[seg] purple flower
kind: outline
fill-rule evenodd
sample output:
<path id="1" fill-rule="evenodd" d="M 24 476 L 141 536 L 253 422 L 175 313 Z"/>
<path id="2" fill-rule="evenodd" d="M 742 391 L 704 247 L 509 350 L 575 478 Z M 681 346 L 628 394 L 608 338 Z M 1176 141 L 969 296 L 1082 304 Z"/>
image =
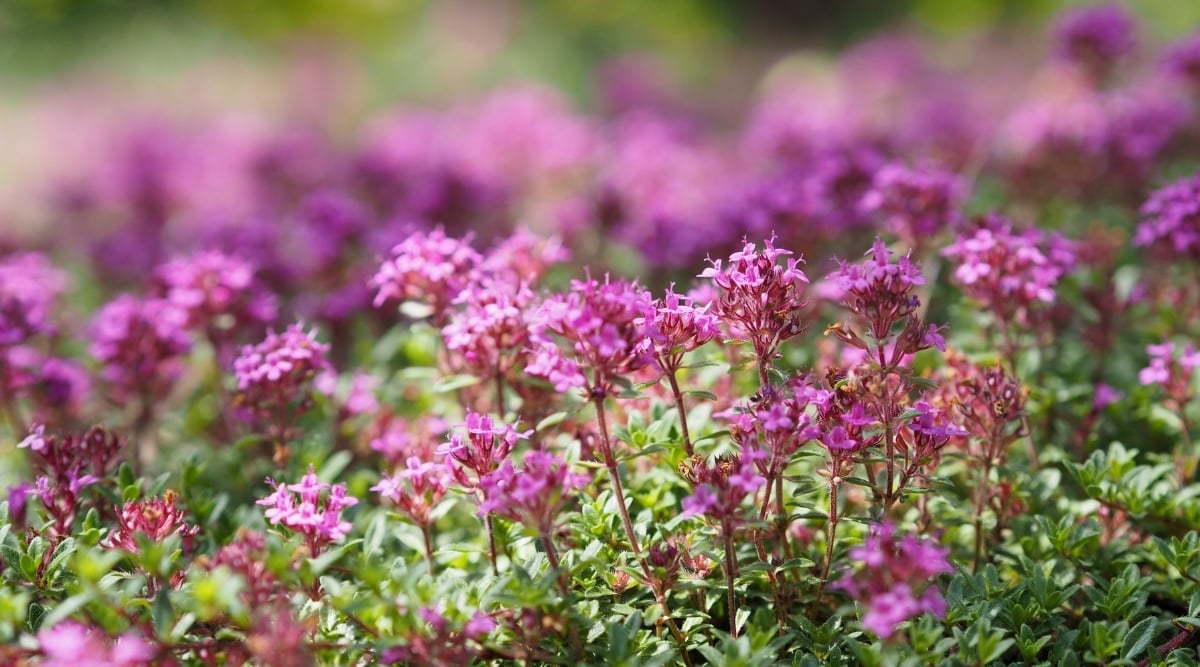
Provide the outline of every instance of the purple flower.
<path id="1" fill-rule="evenodd" d="M 467 488 L 475 488 L 481 478 L 494 471 L 507 460 L 515 445 L 521 440 L 527 438 L 533 433 L 533 429 L 522 432 L 517 431 L 513 425 L 496 422 L 491 415 L 468 411 L 464 425 L 466 434 L 454 433 L 450 441 L 439 447 L 438 453 L 445 456 L 449 472 L 457 482 Z M 474 472 L 474 480 L 466 474 L 466 469 Z"/>
<path id="2" fill-rule="evenodd" d="M 269 421 L 274 431 L 271 435 L 280 440 L 287 439 L 290 420 L 307 409 L 313 382 L 318 375 L 330 367 L 325 358 L 330 346 L 317 341 L 315 330 L 305 332 L 302 323 L 295 323 L 282 332 L 269 331 L 265 340 L 256 345 L 243 347 L 241 354 L 233 362 L 238 391 L 238 405 L 249 410 L 258 418 Z"/>
<path id="3" fill-rule="evenodd" d="M 210 250 L 174 259 L 158 267 L 155 273 L 162 297 L 187 313 L 187 326 L 194 330 L 216 334 L 255 328 L 274 321 L 277 314 L 277 300 L 256 278 L 256 267 L 245 260 L 214 250 Z"/>
<path id="4" fill-rule="evenodd" d="M 192 539 L 199 531 L 199 526 L 187 524 L 183 512 L 176 504 L 177 495 L 169 489 L 163 496 L 125 503 L 118 516 L 119 527 L 109 532 L 100 545 L 109 549 L 121 549 L 131 553 L 137 553 L 139 549 L 136 535 L 142 535 L 154 542 L 160 543 L 172 535 L 179 535 L 183 540 L 185 550 L 189 550 Z"/>
<path id="5" fill-rule="evenodd" d="M 49 434 L 43 425 L 38 425 L 20 445 L 29 451 L 36 478 L 34 489 L 43 508 L 53 521 L 52 534 L 62 536 L 69 535 L 75 517 L 82 508 L 82 490 L 108 475 L 125 443 L 101 428 L 94 427 L 82 434 Z"/>
<path id="6" fill-rule="evenodd" d="M 572 473 L 568 464 L 554 455 L 534 449 L 526 454 L 523 469 L 517 471 L 510 460 L 505 460 L 500 467 L 479 479 L 479 486 L 483 499 L 478 510 L 481 517 L 491 512 L 520 523 L 546 537 L 553 535 L 559 516 L 571 501 L 569 493 L 586 485 L 591 479 L 587 475 Z"/>
<path id="7" fill-rule="evenodd" d="M 459 239 L 449 237 L 439 228 L 427 233 L 415 233 L 392 248 L 389 258 L 384 261 L 371 281 L 371 286 L 378 290 L 374 302 L 376 309 L 389 302 L 415 301 L 423 303 L 432 309 L 431 316 L 435 326 L 443 326 L 450 313 L 450 306 L 463 290 L 477 278 L 478 267 L 483 258 L 470 246 L 470 237 Z"/>
<path id="8" fill-rule="evenodd" d="M 1096 386 L 1093 404 L 1095 410 L 1102 410 L 1108 406 L 1119 401 L 1123 398 L 1124 394 L 1107 384 L 1101 383 Z"/>
<path id="9" fill-rule="evenodd" d="M 54 268 L 44 255 L 30 252 L 0 257 L 0 346 L 18 345 L 35 335 L 52 333 L 54 329 L 52 320 L 55 300 L 67 288 L 67 281 L 64 273 Z"/>
<path id="10" fill-rule="evenodd" d="M 1150 357 L 1149 365 L 1139 371 L 1139 380 L 1142 385 L 1160 385 L 1167 396 L 1181 404 L 1186 404 L 1194 394 L 1192 383 L 1195 368 L 1200 364 L 1200 354 L 1190 342 L 1177 352 L 1175 344 L 1170 341 L 1166 341 L 1161 344 L 1149 344 L 1146 349 Z"/>
<path id="11" fill-rule="evenodd" d="M 718 498 L 714 489 L 705 483 L 696 487 L 692 495 L 683 499 L 682 503 L 683 511 L 681 515 L 682 518 L 690 518 L 694 516 L 701 516 L 710 513 L 718 504 Z"/>
<path id="12" fill-rule="evenodd" d="M 758 450 L 752 450 L 739 457 L 726 457 L 708 461 L 697 458 L 684 462 L 680 469 L 681 474 L 693 487 L 693 494 L 682 501 L 684 517 L 703 516 L 713 521 L 725 530 L 731 530 L 744 521 L 742 503 L 748 497 L 753 497 L 754 493 L 766 483 L 766 479 L 756 472 L 757 462 L 767 456 Z"/>
<path id="13" fill-rule="evenodd" d="M 1074 8 L 1063 13 L 1055 30 L 1055 54 L 1059 58 L 1079 66 L 1098 77 L 1107 73 L 1119 58 L 1131 52 L 1135 47 L 1134 20 L 1121 4 L 1112 3 Z"/>
<path id="14" fill-rule="evenodd" d="M 1076 262 L 1072 244 L 1057 236 L 1048 236 L 1035 228 L 1017 232 L 1010 221 L 994 212 L 982 218 L 974 231 L 959 235 L 955 242 L 943 249 L 942 254 L 956 262 L 954 279 L 967 296 L 981 303 L 1005 324 L 1028 324 L 1034 316 L 1056 300 L 1055 288 L 1060 280 L 1074 269 Z"/>
<path id="15" fill-rule="evenodd" d="M 99 629 L 85 626 L 77 622 L 68 620 L 38 631 L 37 637 L 43 659 L 39 664 L 48 667 L 131 667 L 150 664 L 157 654 L 157 650 L 138 635 L 130 633 L 117 637 L 111 645 L 107 638 Z"/>
<path id="16" fill-rule="evenodd" d="M 708 307 L 728 328 L 734 338 L 752 343 L 761 367 L 766 367 L 772 363 L 779 345 L 805 330 L 800 316 L 807 303 L 805 293 L 809 280 L 798 265 L 804 260 L 792 256 L 792 251 L 775 248 L 773 237 L 764 241 L 763 248 L 759 251 L 753 243 L 746 242 L 742 249 L 730 255 L 727 261 L 708 259 L 712 266 L 701 273 L 699 277 L 710 279 L 720 292 L 719 298 Z"/>
<path id="17" fill-rule="evenodd" d="M 857 441 L 850 437 L 847 430 L 844 426 L 838 425 L 831 429 L 821 437 L 821 441 L 831 450 L 842 451 L 854 449 L 858 445 Z"/>
<path id="18" fill-rule="evenodd" d="M 432 521 L 431 511 L 443 498 L 451 481 L 448 463 L 422 461 L 416 457 L 410 457 L 405 468 L 392 476 L 385 474 L 379 483 L 369 489 L 379 493 L 381 497 L 390 500 L 398 509 L 415 523 L 421 526 L 428 526 Z"/>
<path id="19" fill-rule="evenodd" d="M 463 631 L 463 635 L 469 639 L 479 640 L 482 637 L 494 631 L 498 626 L 494 619 L 489 615 L 478 610 L 464 626 Z"/>
<path id="20" fill-rule="evenodd" d="M 560 391 L 583 386 L 593 398 L 613 395 L 615 379 L 656 363 L 650 351 L 651 341 L 659 336 L 655 326 L 655 309 L 649 293 L 638 285 L 606 277 L 603 283 L 590 279 L 573 281 L 568 292 L 547 296 L 532 316 L 532 339 L 537 345 L 532 362 L 525 368 L 528 374 L 549 379 Z"/>
<path id="21" fill-rule="evenodd" d="M 257 501 L 258 505 L 267 507 L 264 514 L 272 525 L 282 525 L 302 535 L 309 546 L 309 556 L 317 556 L 326 545 L 343 539 L 354 526 L 349 522 L 342 520 L 341 514 L 343 510 L 358 503 L 358 499 L 348 496 L 345 485 L 332 485 L 320 482 L 311 464 L 299 483 L 285 485 L 267 478 L 267 483 L 274 487 L 274 493 Z"/>
<path id="22" fill-rule="evenodd" d="M 468 369 L 485 377 L 504 377 L 523 361 L 529 350 L 530 326 L 528 321 L 536 297 L 524 281 L 514 284 L 489 279 L 467 286 L 454 301 L 462 308 L 454 312 L 441 331 L 446 348 L 462 355 Z"/>
<path id="23" fill-rule="evenodd" d="M 1168 50 L 1163 62 L 1164 69 L 1171 75 L 1191 86 L 1193 90 L 1200 90 L 1200 32 L 1197 32 Z"/>
<path id="24" fill-rule="evenodd" d="M 950 551 L 909 534 L 900 540 L 896 537 L 894 524 L 886 523 L 874 528 L 862 545 L 850 550 L 850 558 L 863 566 L 856 572 L 848 571 L 833 587 L 842 590 L 868 609 L 862 620 L 864 627 L 884 639 L 890 638 L 900 623 L 924 613 L 942 616 L 945 612 L 945 600 L 931 580 L 939 574 L 954 572 L 947 558 Z"/>
<path id="25" fill-rule="evenodd" d="M 962 219 L 961 207 L 968 194 L 965 182 L 956 174 L 934 167 L 909 167 L 894 163 L 883 166 L 875 173 L 871 187 L 863 196 L 859 204 L 864 212 L 877 214 L 892 233 L 896 234 L 907 244 L 914 247 L 927 245 L 930 238 L 945 229 L 958 227 Z"/>
<path id="26" fill-rule="evenodd" d="M 182 358 L 192 345 L 186 333 L 187 313 L 171 302 L 161 299 L 141 299 L 123 294 L 106 305 L 92 319 L 90 352 L 102 365 L 101 376 L 108 384 L 117 400 L 139 397 L 144 400 L 166 395 L 182 371 Z"/>
<path id="27" fill-rule="evenodd" d="M 920 301 L 914 290 L 926 282 L 919 267 L 906 255 L 892 263 L 893 252 L 877 238 L 863 264 L 840 263 L 840 269 L 825 277 L 827 281 L 835 284 L 844 305 L 865 322 L 873 345 L 861 337 L 847 325 L 835 324 L 826 331 L 852 347 L 871 351 L 870 362 L 896 364 L 918 351 L 945 344 L 936 327 L 921 322 L 917 314 Z M 893 335 L 893 330 L 901 322 L 902 327 L 898 335 Z"/>
<path id="28" fill-rule="evenodd" d="M 1175 181 L 1155 191 L 1141 208 L 1142 221 L 1134 237 L 1135 245 L 1149 247 L 1170 259 L 1195 261 L 1200 260 L 1200 173 L 1190 177 Z"/>

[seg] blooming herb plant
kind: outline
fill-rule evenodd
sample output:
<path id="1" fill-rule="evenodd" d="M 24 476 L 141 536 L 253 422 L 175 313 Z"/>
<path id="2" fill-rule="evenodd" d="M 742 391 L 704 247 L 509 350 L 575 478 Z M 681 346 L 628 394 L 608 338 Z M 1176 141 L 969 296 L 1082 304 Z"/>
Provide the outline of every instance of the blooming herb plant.
<path id="1" fill-rule="evenodd" d="M 1196 451 L 1200 225 L 1200 176 L 1191 175 L 1200 146 L 1200 36 L 1138 61 L 1137 23 L 1121 5 L 1076 8 L 1060 19 L 1043 76 L 1070 82 L 1053 95 L 1037 89 L 996 109 L 987 76 L 943 72 L 899 41 L 877 41 L 848 52 L 821 87 L 802 80 L 769 88 L 733 138 L 704 119 L 653 106 L 592 118 L 546 90 L 518 87 L 461 109 L 394 116 L 348 147 L 293 130 L 230 146 L 164 127 L 131 129 L 125 142 L 44 208 L 83 229 L 85 239 L 0 241 L 0 665 L 34 665 L 992 665 L 1200 665 L 1200 452 Z M 229 189 L 193 190 L 215 168 Z"/>

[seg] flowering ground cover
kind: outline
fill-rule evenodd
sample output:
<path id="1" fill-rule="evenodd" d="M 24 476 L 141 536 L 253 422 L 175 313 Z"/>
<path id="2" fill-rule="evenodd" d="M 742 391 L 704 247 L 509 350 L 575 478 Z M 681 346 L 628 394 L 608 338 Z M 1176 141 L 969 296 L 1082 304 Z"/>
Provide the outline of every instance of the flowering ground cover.
<path id="1" fill-rule="evenodd" d="M 450 108 L 395 111 L 341 138 L 302 126 L 251 128 L 216 121 L 127 120 L 103 129 L 104 147 L 37 191 L 47 223 L 0 241 L 0 665 L 580 664 L 611 665 L 1200 665 L 1200 483 L 1195 372 L 1200 356 L 1200 35 L 1162 47 L 1142 42 L 1136 20 L 1118 4 L 1067 11 L 1049 32 L 1045 62 L 962 71 L 939 67 L 916 41 L 884 36 L 850 49 L 826 70 L 775 76 L 737 124 L 700 116 L 630 73 L 601 113 L 583 113 L 550 89 L 516 85 Z"/>

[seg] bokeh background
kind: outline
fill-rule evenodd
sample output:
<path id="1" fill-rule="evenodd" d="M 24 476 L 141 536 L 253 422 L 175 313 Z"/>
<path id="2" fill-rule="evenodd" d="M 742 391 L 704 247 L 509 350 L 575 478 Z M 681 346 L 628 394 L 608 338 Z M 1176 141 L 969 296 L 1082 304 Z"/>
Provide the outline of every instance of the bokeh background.
<path id="1" fill-rule="evenodd" d="M 955 66 L 968 67 L 982 42 L 1014 44 L 1016 56 L 1033 60 L 1044 54 L 1047 21 L 1071 3 L 1065 0 L 811 0 L 608 0 L 289 0 L 278 2 L 244 2 L 240 0 L 0 0 L 0 130 L 6 138 L 0 156 L 0 193 L 16 193 L 71 148 L 57 130 L 80 114 L 95 116 L 137 109 L 143 112 L 191 115 L 231 111 L 276 118 L 318 119 L 345 127 L 397 102 L 436 103 L 473 96 L 509 80 L 534 81 L 554 86 L 585 109 L 598 106 L 598 80 L 614 60 L 636 58 L 655 67 L 665 85 L 698 110 L 729 117 L 742 113 L 770 70 L 798 54 L 820 63 L 884 31 L 908 34 L 941 46 L 940 60 Z M 1128 5 L 1139 17 L 1144 36 L 1159 43 L 1179 38 L 1200 22 L 1200 4 L 1173 0 L 1138 0 Z M 46 106 L 61 108 L 68 99 L 81 104 L 64 120 L 46 114 Z"/>

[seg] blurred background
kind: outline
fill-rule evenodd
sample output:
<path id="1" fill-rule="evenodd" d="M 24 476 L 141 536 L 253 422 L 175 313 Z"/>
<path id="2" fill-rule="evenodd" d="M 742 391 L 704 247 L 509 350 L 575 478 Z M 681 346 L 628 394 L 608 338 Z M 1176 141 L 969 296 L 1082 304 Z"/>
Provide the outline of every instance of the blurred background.
<path id="1" fill-rule="evenodd" d="M 1054 88 L 1044 82 L 1054 17 L 1073 4 L 1062 0 L 807 0 L 606 0 L 292 0 L 273 2 L 234 0 L 0 0 L 0 219 L 9 230 L 51 222 L 78 203 L 80 172 L 99 179 L 133 126 L 169 128 L 158 133 L 198 136 L 197 126 L 227 137 L 286 133 L 298 128 L 341 150 L 375 143 L 383 119 L 414 109 L 464 109 L 519 81 L 556 91 L 544 108 L 561 104 L 588 121 L 607 122 L 628 107 L 669 109 L 671 119 L 694 118 L 721 150 L 755 132 L 754 108 L 783 80 L 832 117 L 866 77 L 870 93 L 850 105 L 888 116 L 894 110 L 878 100 L 955 108 L 960 117 L 939 126 L 1003 119 L 1012 98 L 1028 98 L 1030 87 Z M 1124 5 L 1135 16 L 1142 63 L 1152 61 L 1161 47 L 1187 36 L 1200 22 L 1200 3 L 1171 0 L 1138 0 Z M 193 146 L 173 153 L 177 161 L 193 161 Z M 829 86 L 841 86 L 843 100 L 830 104 Z M 939 160 L 957 170 L 971 167 L 964 159 Z M 929 116 L 933 111 L 913 107 L 903 113 Z M 236 152 L 224 142 L 219 152 L 227 157 Z M 306 161 L 293 156 L 279 159 L 292 164 Z M 890 119 L 871 119 L 878 129 Z"/>

